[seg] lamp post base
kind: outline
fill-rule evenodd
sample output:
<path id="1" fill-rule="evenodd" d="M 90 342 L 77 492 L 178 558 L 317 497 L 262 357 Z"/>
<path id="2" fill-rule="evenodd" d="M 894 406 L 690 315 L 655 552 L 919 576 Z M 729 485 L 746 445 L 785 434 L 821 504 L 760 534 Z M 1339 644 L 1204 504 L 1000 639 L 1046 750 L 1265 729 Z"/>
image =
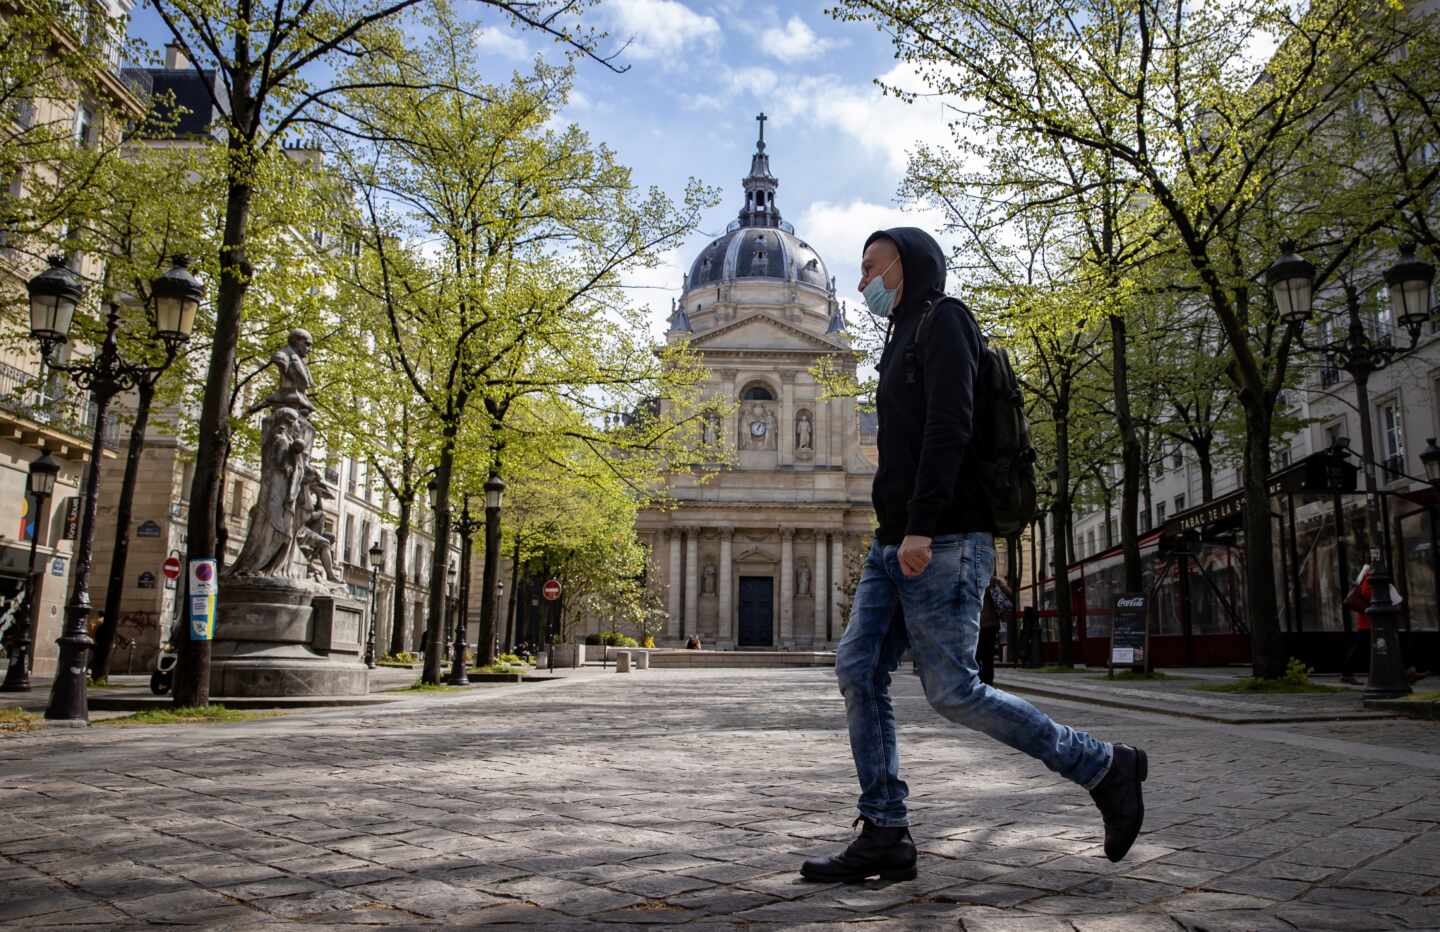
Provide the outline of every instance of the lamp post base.
<path id="1" fill-rule="evenodd" d="M 1387 567 L 1376 566 L 1368 577 L 1372 600 L 1365 611 L 1372 624 L 1369 672 L 1363 693 L 1364 699 L 1388 699 L 1402 697 L 1412 692 L 1406 676 L 1396 621 L 1400 610 L 1390 601 L 1391 578 Z"/>
<path id="2" fill-rule="evenodd" d="M 28 639 L 23 644 L 13 645 L 8 648 L 9 662 L 3 684 L 0 684 L 0 692 L 29 692 L 33 690 L 29 676 L 29 644 Z"/>
<path id="3" fill-rule="evenodd" d="M 85 621 L 89 611 L 89 605 L 71 605 L 67 610 L 66 634 L 58 639 L 59 655 L 56 673 L 52 685 L 49 702 L 44 716 L 46 720 L 55 721 L 61 720 L 77 723 L 88 723 L 88 704 L 87 673 L 89 652 L 95 641 L 87 634 Z"/>

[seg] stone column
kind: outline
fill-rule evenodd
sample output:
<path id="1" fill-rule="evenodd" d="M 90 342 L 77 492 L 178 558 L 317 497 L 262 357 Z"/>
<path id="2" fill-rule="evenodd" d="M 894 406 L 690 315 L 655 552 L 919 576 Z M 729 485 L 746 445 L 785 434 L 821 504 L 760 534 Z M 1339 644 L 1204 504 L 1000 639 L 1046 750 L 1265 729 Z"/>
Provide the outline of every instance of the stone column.
<path id="1" fill-rule="evenodd" d="M 793 626 L 794 610 L 794 548 L 793 544 L 794 532 L 792 528 L 781 529 L 782 545 L 780 592 L 780 629 L 777 641 L 779 646 L 788 647 L 792 645 L 794 636 Z"/>
<path id="2" fill-rule="evenodd" d="M 836 443 L 834 435 L 835 429 L 834 407 L 836 399 L 830 398 L 817 400 L 816 411 L 816 430 L 818 435 L 823 428 L 824 441 L 823 445 L 817 442 L 816 459 L 817 465 L 829 466 L 836 463 L 835 453 Z"/>
<path id="3" fill-rule="evenodd" d="M 684 618 L 680 634 L 685 637 L 696 634 L 698 630 L 699 558 L 699 529 L 695 527 L 685 528 L 687 538 L 686 547 L 685 589 L 684 600 Z"/>
<path id="4" fill-rule="evenodd" d="M 841 634 L 841 628 L 849 620 L 842 616 L 842 602 L 843 594 L 840 588 L 845 581 L 844 558 L 844 533 L 837 531 L 831 535 L 831 554 L 832 576 L 830 590 L 832 629 L 831 627 L 832 640 L 838 640 Z"/>
<path id="5" fill-rule="evenodd" d="M 721 422 L 724 435 L 723 442 L 727 450 L 734 452 L 738 446 L 739 430 L 739 409 L 737 405 Z M 736 381 L 738 373 L 736 369 L 721 369 L 715 370 L 722 383 L 723 400 L 732 405 L 736 405 L 737 399 L 737 392 Z"/>
<path id="6" fill-rule="evenodd" d="M 828 582 L 827 566 L 829 557 L 825 530 L 816 530 L 814 565 L 812 584 L 815 616 L 813 642 L 828 639 L 826 630 Z"/>
<path id="7" fill-rule="evenodd" d="M 795 394 L 797 390 L 794 371 L 781 371 L 782 386 L 781 391 L 781 414 L 778 428 L 780 435 L 778 439 L 779 463 L 783 465 L 795 463 L 794 448 L 794 414 L 796 409 Z"/>
<path id="8" fill-rule="evenodd" d="M 723 527 L 720 532 L 720 556 L 717 576 L 718 610 L 718 622 L 717 647 L 726 647 L 734 644 L 734 609 L 732 599 L 732 545 L 733 529 Z"/>
<path id="9" fill-rule="evenodd" d="M 667 638 L 678 638 L 680 629 L 681 565 L 681 533 L 679 529 L 673 528 L 667 532 L 669 539 L 669 566 L 666 599 L 668 618 L 666 632 Z"/>

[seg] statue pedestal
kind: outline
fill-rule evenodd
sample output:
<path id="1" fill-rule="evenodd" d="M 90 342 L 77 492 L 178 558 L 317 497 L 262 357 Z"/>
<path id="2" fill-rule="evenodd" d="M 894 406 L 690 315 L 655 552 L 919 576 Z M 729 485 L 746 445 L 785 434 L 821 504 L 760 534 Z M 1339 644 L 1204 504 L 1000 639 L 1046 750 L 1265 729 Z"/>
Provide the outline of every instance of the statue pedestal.
<path id="1" fill-rule="evenodd" d="M 368 670 L 363 663 L 366 604 L 306 580 L 278 577 L 240 576 L 222 578 L 218 600 L 219 615 L 212 650 L 210 690 L 215 697 L 355 696 L 368 694 Z"/>

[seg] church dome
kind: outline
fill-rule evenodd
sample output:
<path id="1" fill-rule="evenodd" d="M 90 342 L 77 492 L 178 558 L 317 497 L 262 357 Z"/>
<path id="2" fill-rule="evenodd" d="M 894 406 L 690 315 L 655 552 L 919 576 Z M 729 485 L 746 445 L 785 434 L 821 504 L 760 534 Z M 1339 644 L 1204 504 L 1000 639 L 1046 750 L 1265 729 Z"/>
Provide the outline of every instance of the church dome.
<path id="1" fill-rule="evenodd" d="M 827 291 L 831 288 L 830 276 L 823 261 L 816 250 L 796 235 L 792 225 L 782 219 L 774 198 L 779 182 L 770 172 L 763 133 L 766 117 L 763 113 L 758 116 L 760 132 L 749 175 L 742 182 L 745 193 L 745 205 L 723 235 L 711 241 L 696 257 L 686 278 L 686 290 L 745 279 L 764 279 L 800 282 Z"/>
<path id="2" fill-rule="evenodd" d="M 693 261 L 688 278 L 689 288 L 711 285 L 724 281 L 759 278 L 785 281 L 794 280 L 824 289 L 829 287 L 829 275 L 824 263 L 815 249 L 795 235 L 789 224 L 782 222 L 773 227 L 746 227 L 737 222 L 732 223 L 732 228 L 706 246 Z"/>

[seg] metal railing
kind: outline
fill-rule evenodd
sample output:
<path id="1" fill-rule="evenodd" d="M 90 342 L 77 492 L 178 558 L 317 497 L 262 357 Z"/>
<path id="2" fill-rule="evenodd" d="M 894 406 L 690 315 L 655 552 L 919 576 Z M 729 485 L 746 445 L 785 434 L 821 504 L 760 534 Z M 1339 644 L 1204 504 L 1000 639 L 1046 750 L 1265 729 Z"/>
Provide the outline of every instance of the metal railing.
<path id="1" fill-rule="evenodd" d="M 96 416 L 96 405 L 90 397 L 67 392 L 68 382 L 57 378 L 42 379 L 38 373 L 31 372 L 0 362 L 0 407 L 35 421 L 86 439 L 93 434 Z M 121 443 L 121 425 L 115 413 L 108 413 L 102 442 L 107 448 L 118 449 Z"/>

